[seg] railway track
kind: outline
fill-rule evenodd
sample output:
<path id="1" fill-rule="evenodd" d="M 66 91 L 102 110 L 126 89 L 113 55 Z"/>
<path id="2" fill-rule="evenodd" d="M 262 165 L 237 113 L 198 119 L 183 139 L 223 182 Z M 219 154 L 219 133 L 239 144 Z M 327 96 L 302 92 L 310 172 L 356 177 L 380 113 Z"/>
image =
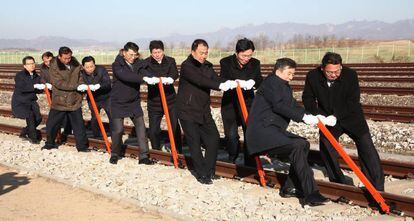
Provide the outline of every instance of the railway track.
<path id="1" fill-rule="evenodd" d="M 401 178 L 414 178 L 414 163 L 408 163 L 400 161 L 390 160 L 381 160 L 381 164 L 383 168 L 385 175 L 390 175 L 394 177 Z M 310 162 L 322 165 L 323 163 L 322 159 L 321 159 L 319 151 L 315 150 L 310 150 L 309 154 L 309 158 L 308 158 Z M 12 117 L 12 113 L 11 110 L 5 109 L 0 109 L 0 116 L 8 117 Z M 133 130 L 133 126 L 124 125 L 124 130 L 125 134 L 131 134 Z M 350 169 L 346 163 L 340 158 L 339 161 L 341 168 L 349 170 Z M 350 155 L 351 159 L 359 166 L 359 158 L 355 155 Z M 162 140 L 168 140 L 167 131 L 162 131 Z M 222 147 L 224 148 L 226 142 L 224 138 L 220 138 L 220 142 Z M 44 124 L 47 120 L 47 115 L 42 115 L 43 120 Z M 89 125 L 89 121 L 85 120 L 85 125 Z M 241 145 L 243 148 L 243 143 L 241 140 Z M 106 125 L 106 128 L 109 128 L 109 125 Z"/>
<path id="2" fill-rule="evenodd" d="M 353 186 L 344 185 L 317 180 L 317 184 L 322 194 L 336 202 L 344 202 L 365 207 L 372 207 L 371 200 L 364 189 Z M 255 168 L 246 167 L 242 166 L 218 161 L 216 165 L 216 175 L 232 179 L 237 179 L 246 182 L 259 184 L 256 176 L 256 172 Z M 381 192 L 382 196 L 391 207 L 393 213 L 400 215 L 414 216 L 414 198 L 407 197 L 385 192 Z M 280 187 L 286 179 L 286 174 L 266 170 L 265 172 L 268 183 L 268 187 Z M 173 165 L 171 153 L 154 150 L 150 150 L 150 157 L 158 161 L 159 163 L 172 166 Z M 0 131 L 6 133 L 19 134 L 21 130 L 21 127 L 10 125 L 0 124 Z M 89 139 L 90 145 L 95 150 L 106 151 L 105 143 L 101 140 Z M 139 155 L 139 147 L 128 145 L 126 148 L 126 155 L 135 158 Z M 191 162 L 187 156 L 179 155 L 180 168 L 192 168 Z M 68 136 L 68 143 L 73 146 L 75 142 L 73 136 Z M 42 136 L 45 137 L 45 131 L 42 131 Z M 375 205 L 372 209 L 377 209 Z"/>
<path id="3" fill-rule="evenodd" d="M 409 123 L 414 123 L 414 107 L 407 107 L 385 106 L 367 105 L 363 105 L 365 115 L 368 119 L 380 121 L 391 121 Z M 211 106 L 217 108 L 221 107 L 221 96 L 210 95 L 211 102 Z M 0 83 L 0 91 L 14 91 L 14 84 Z M 141 99 L 145 101 L 147 98 L 147 92 L 141 91 Z M 404 88 L 411 91 L 412 91 L 411 95 L 414 95 L 414 88 Z M 384 88 L 389 90 L 388 92 L 395 88 Z M 291 86 L 294 88 L 296 86 Z"/>
<path id="4" fill-rule="evenodd" d="M 399 83 L 414 83 L 414 77 L 381 77 L 382 75 L 381 76 L 377 75 L 376 77 L 364 76 L 359 76 L 359 81 L 362 82 L 381 82 L 394 83 L 392 82 Z M 15 73 L 3 72 L 0 69 L 0 79 L 7 80 L 13 80 L 17 71 Z M 294 81 L 299 81 L 304 82 L 306 78 L 305 75 L 300 75 L 296 74 Z M 263 73 L 263 77 L 267 76 L 268 73 Z"/>

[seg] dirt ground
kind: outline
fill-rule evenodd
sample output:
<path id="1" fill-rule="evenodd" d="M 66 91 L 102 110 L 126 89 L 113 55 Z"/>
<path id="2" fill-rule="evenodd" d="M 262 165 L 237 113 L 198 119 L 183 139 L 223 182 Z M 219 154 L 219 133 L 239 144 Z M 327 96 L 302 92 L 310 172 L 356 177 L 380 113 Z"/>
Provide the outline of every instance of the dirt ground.
<path id="1" fill-rule="evenodd" d="M 5 221 L 29 220 L 33 221 L 42 220 L 69 220 L 73 221 L 84 220 L 97 220 L 102 221 L 111 220 L 134 220 L 155 221 L 164 220 L 171 221 L 175 219 L 166 215 L 150 211 L 146 211 L 129 203 L 111 199 L 86 191 L 79 189 L 38 176 L 31 176 L 20 174 L 16 171 L 12 169 L 0 166 L 0 220 Z"/>

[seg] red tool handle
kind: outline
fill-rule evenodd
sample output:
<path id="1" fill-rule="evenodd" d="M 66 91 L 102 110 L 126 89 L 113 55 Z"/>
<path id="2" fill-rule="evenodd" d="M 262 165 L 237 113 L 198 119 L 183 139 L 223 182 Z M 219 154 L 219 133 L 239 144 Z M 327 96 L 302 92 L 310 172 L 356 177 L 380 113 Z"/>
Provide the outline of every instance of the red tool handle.
<path id="1" fill-rule="evenodd" d="M 90 89 L 89 84 L 87 87 L 87 93 L 93 108 L 93 110 L 97 120 L 99 126 L 103 137 L 104 139 L 108 154 L 109 153 L 111 153 L 111 144 L 108 139 L 106 132 L 101 119 L 100 114 L 96 105 L 96 103 L 94 99 L 93 95 Z"/>
<path id="2" fill-rule="evenodd" d="M 52 104 L 51 96 L 49 90 L 45 84 L 45 86 L 44 91 L 46 95 L 47 100 L 49 105 L 50 108 Z"/>
<path id="3" fill-rule="evenodd" d="M 162 104 L 164 110 L 164 114 L 165 114 L 168 132 L 170 142 L 171 146 L 171 150 L 173 158 L 174 167 L 177 168 L 178 168 L 178 157 L 176 148 L 175 144 L 174 133 L 171 123 L 169 112 L 166 100 L 163 84 L 161 78 L 160 79 L 158 85 L 160 93 Z"/>
<path id="4" fill-rule="evenodd" d="M 375 188 L 362 172 L 349 156 L 344 150 L 337 140 L 334 137 L 331 133 L 319 119 L 319 121 L 317 125 L 324 135 L 329 141 L 344 160 L 348 165 L 354 172 L 362 182 L 365 186 L 369 192 L 380 206 L 383 211 L 387 213 L 391 212 L 390 211 L 390 207 L 386 204 L 384 199 L 381 195 Z"/>
<path id="5" fill-rule="evenodd" d="M 245 102 L 242 92 L 239 82 L 237 82 L 237 86 L 236 88 L 238 99 L 242 112 L 243 118 L 247 126 L 248 118 L 248 113 Z M 265 174 L 259 156 L 256 156 L 255 158 L 259 177 L 261 186 L 266 186 Z"/>

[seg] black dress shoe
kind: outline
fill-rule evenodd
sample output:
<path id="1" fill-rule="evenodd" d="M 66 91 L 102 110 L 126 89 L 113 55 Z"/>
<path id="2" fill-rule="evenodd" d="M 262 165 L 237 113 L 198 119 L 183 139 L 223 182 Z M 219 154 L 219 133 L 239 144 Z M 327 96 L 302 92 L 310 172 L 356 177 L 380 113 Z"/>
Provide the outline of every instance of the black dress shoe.
<path id="1" fill-rule="evenodd" d="M 197 180 L 199 183 L 209 185 L 213 183 L 210 177 L 208 176 L 199 176 L 198 175 Z"/>
<path id="2" fill-rule="evenodd" d="M 281 188 L 279 194 L 282 198 L 289 198 L 294 197 L 299 198 L 303 198 L 303 194 L 302 191 L 299 190 L 293 187 L 288 187 L 290 188 Z"/>
<path id="3" fill-rule="evenodd" d="M 83 148 L 85 149 L 79 149 L 76 151 L 81 152 L 90 152 L 91 150 L 87 148 Z"/>
<path id="4" fill-rule="evenodd" d="M 37 139 L 33 139 L 29 138 L 29 142 L 33 144 L 39 144 L 40 142 L 41 141 Z"/>
<path id="5" fill-rule="evenodd" d="M 142 158 L 144 159 L 140 159 L 138 163 L 141 164 L 149 165 L 153 165 L 155 163 L 153 161 L 148 158 Z"/>
<path id="6" fill-rule="evenodd" d="M 319 191 L 315 191 L 317 192 L 314 192 L 304 198 L 304 202 L 302 202 L 306 205 L 313 206 L 317 206 L 326 204 L 326 203 L 330 202 L 330 200 L 326 198 L 319 193 Z"/>
<path id="7" fill-rule="evenodd" d="M 118 160 L 118 156 L 111 156 L 109 160 L 110 163 L 113 164 L 117 164 Z"/>
<path id="8" fill-rule="evenodd" d="M 211 180 L 217 180 L 221 178 L 221 177 L 214 174 L 211 174 L 210 177 Z"/>
<path id="9" fill-rule="evenodd" d="M 40 149 L 42 150 L 46 150 L 57 149 L 57 147 L 55 146 L 51 146 L 45 145 Z"/>

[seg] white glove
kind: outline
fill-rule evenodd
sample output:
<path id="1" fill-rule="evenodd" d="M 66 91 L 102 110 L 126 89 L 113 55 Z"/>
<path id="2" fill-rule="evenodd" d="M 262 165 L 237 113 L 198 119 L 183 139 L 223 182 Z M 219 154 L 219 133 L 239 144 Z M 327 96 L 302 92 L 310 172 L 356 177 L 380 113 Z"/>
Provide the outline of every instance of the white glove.
<path id="1" fill-rule="evenodd" d="M 244 89 L 245 89 L 247 85 L 246 86 L 247 82 L 248 81 L 238 79 L 234 80 L 237 82 L 235 83 L 239 83 L 240 87 Z"/>
<path id="2" fill-rule="evenodd" d="M 224 83 L 220 83 L 219 88 L 221 91 L 225 91 L 229 90 L 229 88 L 228 84 Z"/>
<path id="3" fill-rule="evenodd" d="M 159 78 L 155 77 L 144 77 L 143 79 L 147 84 L 154 85 L 158 83 L 159 82 Z"/>
<path id="4" fill-rule="evenodd" d="M 99 89 L 100 88 L 100 84 L 91 84 L 89 85 L 88 85 L 91 91 L 95 91 Z"/>
<path id="5" fill-rule="evenodd" d="M 153 84 L 152 78 L 148 77 L 143 77 L 143 80 L 148 84 Z"/>
<path id="6" fill-rule="evenodd" d="M 335 116 L 331 115 L 327 117 L 326 118 L 324 124 L 328 125 L 329 126 L 335 126 L 337 122 L 337 118 Z"/>
<path id="7" fill-rule="evenodd" d="M 316 116 L 309 114 L 310 115 L 306 114 L 305 114 L 302 120 L 303 120 L 304 123 L 308 125 L 314 125 L 318 123 L 318 118 Z"/>
<path id="8" fill-rule="evenodd" d="M 34 84 L 34 88 L 39 90 L 43 90 L 45 87 L 45 85 L 43 84 Z"/>
<path id="9" fill-rule="evenodd" d="M 320 114 L 316 116 L 324 125 L 325 123 L 326 117 L 324 115 L 320 115 Z"/>
<path id="10" fill-rule="evenodd" d="M 249 79 L 251 80 L 246 81 L 245 86 L 245 90 L 249 90 L 252 89 L 255 84 L 255 81 L 253 79 Z"/>
<path id="11" fill-rule="evenodd" d="M 155 84 L 159 83 L 160 79 L 161 78 L 156 77 L 152 77 L 153 84 Z"/>
<path id="12" fill-rule="evenodd" d="M 233 89 L 237 87 L 237 82 L 232 80 L 227 80 L 225 83 L 224 81 L 225 85 L 226 83 L 229 89 Z"/>
<path id="13" fill-rule="evenodd" d="M 49 83 L 47 83 L 45 84 L 48 89 L 48 90 L 52 90 L 52 85 Z"/>
<path id="14" fill-rule="evenodd" d="M 80 84 L 77 88 L 78 91 L 83 92 L 87 90 L 88 86 L 89 85 L 84 84 Z"/>
<path id="15" fill-rule="evenodd" d="M 93 85 L 94 89 L 93 91 L 95 91 L 99 89 L 100 89 L 101 85 L 99 84 L 95 84 Z"/>
<path id="16" fill-rule="evenodd" d="M 170 77 L 161 77 L 162 83 L 165 85 L 173 84 L 174 80 Z"/>

